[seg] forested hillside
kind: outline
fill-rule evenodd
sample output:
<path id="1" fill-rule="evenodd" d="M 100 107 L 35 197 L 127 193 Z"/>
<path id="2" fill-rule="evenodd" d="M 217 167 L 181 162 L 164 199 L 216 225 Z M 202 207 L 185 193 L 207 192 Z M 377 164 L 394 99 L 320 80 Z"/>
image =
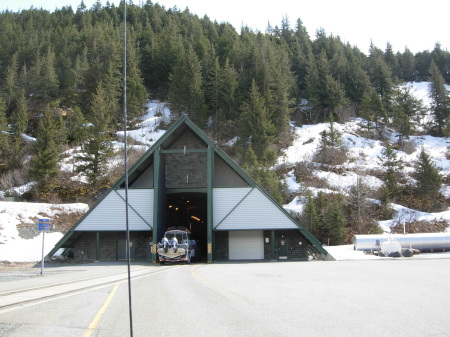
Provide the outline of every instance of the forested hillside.
<path id="1" fill-rule="evenodd" d="M 127 68 L 128 128 L 134 128 L 145 111 L 145 103 L 149 98 L 167 101 L 175 114 L 185 113 L 216 140 L 225 142 L 237 136 L 238 141 L 228 150 L 235 160 L 246 169 L 281 201 L 283 196 L 274 171 L 267 169 L 275 163 L 281 149 L 287 147 L 291 141 L 289 121 L 295 121 L 299 125 L 329 121 L 342 122 L 351 117 L 360 116 L 367 120 L 367 131 L 378 137 L 379 128 L 389 126 L 400 133 L 399 141 L 416 132 L 446 135 L 450 132 L 449 95 L 444 83 L 450 83 L 450 53 L 437 43 L 433 50 L 412 54 L 408 49 L 395 53 L 390 43 L 382 49 L 372 45 L 369 51 L 362 51 L 321 30 L 311 36 L 299 19 L 291 23 L 287 17 L 280 18 L 281 24 L 260 33 L 244 26 L 237 32 L 230 24 L 213 22 L 207 17 L 200 18 L 186 10 L 168 9 L 148 0 L 142 7 L 130 4 L 127 8 Z M 34 181 L 33 189 L 24 196 L 32 200 L 50 201 L 54 199 L 65 201 L 79 200 L 81 196 L 91 196 L 98 189 L 107 186 L 121 174 L 108 171 L 104 163 L 115 154 L 111 142 L 118 139 L 114 132 L 122 128 L 122 8 L 98 2 L 91 8 L 86 8 L 82 1 L 78 8 L 64 7 L 53 12 L 33 8 L 19 12 L 3 11 L 0 15 L 0 161 L 1 165 L 0 190 Z M 412 95 L 407 87 L 398 87 L 400 82 L 429 80 L 432 84 L 432 119 L 425 125 L 418 125 L 426 112 L 421 102 Z M 73 171 L 85 174 L 88 184 L 75 181 L 57 165 L 68 150 L 76 150 L 78 163 Z"/>

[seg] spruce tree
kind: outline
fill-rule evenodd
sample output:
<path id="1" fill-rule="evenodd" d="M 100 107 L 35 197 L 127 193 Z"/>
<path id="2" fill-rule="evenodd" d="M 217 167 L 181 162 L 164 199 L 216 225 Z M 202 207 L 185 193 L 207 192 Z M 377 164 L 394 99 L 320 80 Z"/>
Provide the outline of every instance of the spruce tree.
<path id="1" fill-rule="evenodd" d="M 11 61 L 6 69 L 5 77 L 3 85 L 3 91 L 5 95 L 6 104 L 7 108 L 7 116 L 11 112 L 17 99 L 17 96 L 20 91 L 19 90 L 18 66 L 17 59 L 17 52 L 11 57 Z"/>
<path id="2" fill-rule="evenodd" d="M 270 145 L 274 137 L 275 129 L 269 118 L 267 109 L 264 100 L 257 87 L 255 81 L 253 81 L 248 100 L 244 102 L 241 108 L 241 115 L 239 120 L 240 134 L 243 142 L 251 146 L 260 162 L 264 164 L 272 162 L 275 158 L 275 153 L 271 150 Z"/>
<path id="3" fill-rule="evenodd" d="M 16 102 L 15 107 L 12 112 L 10 120 L 11 148 L 11 156 L 9 162 L 9 166 L 12 168 L 20 168 L 23 164 L 21 159 L 23 154 L 22 152 L 24 145 L 23 135 L 27 128 L 29 119 L 29 115 L 27 103 L 26 99 L 24 95 L 23 91 L 21 91 Z"/>
<path id="4" fill-rule="evenodd" d="M 69 143 L 76 145 L 80 145 L 87 140 L 88 136 L 88 130 L 87 121 L 84 117 L 82 113 L 80 108 L 74 107 L 70 113 L 68 118 L 67 125 L 67 134 Z"/>
<path id="5" fill-rule="evenodd" d="M 59 92 L 59 83 L 55 67 L 56 58 L 55 54 L 51 48 L 48 49 L 42 60 L 42 64 L 39 81 L 39 85 L 41 86 L 41 92 L 43 102 L 50 103 L 58 98 Z"/>
<path id="6" fill-rule="evenodd" d="M 383 191 L 383 199 L 384 204 L 393 201 L 401 195 L 401 188 L 397 180 L 402 177 L 402 172 L 404 164 L 402 159 L 398 158 L 396 153 L 388 142 L 385 147 L 382 151 L 382 155 L 378 158 L 383 167 L 385 171 L 384 175 L 383 180 L 385 184 L 385 188 Z"/>
<path id="7" fill-rule="evenodd" d="M 141 71 L 139 68 L 139 52 L 136 41 L 128 38 L 127 55 L 127 117 L 128 127 L 133 127 L 140 122 L 140 118 L 145 114 L 145 106 L 147 99 L 147 92 L 143 82 Z M 122 121 L 122 114 L 119 120 Z M 119 94 L 119 99 L 123 96 Z"/>
<path id="8" fill-rule="evenodd" d="M 363 179 L 358 174 L 356 184 L 351 186 L 348 192 L 347 202 L 350 209 L 351 214 L 350 219 L 354 223 L 355 227 L 356 233 L 363 234 L 363 226 L 367 221 L 369 217 L 370 204 L 368 200 L 369 194 L 369 190 L 368 186 L 364 183 Z"/>
<path id="9" fill-rule="evenodd" d="M 446 124 L 449 122 L 448 119 L 450 115 L 450 98 L 449 93 L 445 86 L 445 81 L 440 71 L 436 64 L 432 62 L 429 70 L 430 74 L 429 81 L 429 93 L 431 100 L 431 110 L 434 116 L 438 131 L 439 135 L 443 134 Z"/>
<path id="10" fill-rule="evenodd" d="M 408 82 L 414 81 L 416 79 L 415 68 L 414 66 L 415 60 L 414 56 L 410 50 L 406 47 L 405 48 L 404 53 L 400 55 L 399 60 L 399 64 L 401 76 L 401 79 Z"/>
<path id="11" fill-rule="evenodd" d="M 317 236 L 319 227 L 320 225 L 320 220 L 316 207 L 314 199 L 312 196 L 308 196 L 306 200 L 306 202 L 304 206 L 301 219 L 302 219 L 302 224 L 304 224 L 307 230 L 311 232 L 313 235 Z"/>
<path id="12" fill-rule="evenodd" d="M 223 118 L 228 119 L 235 120 L 237 114 L 236 99 L 237 101 L 236 93 L 238 85 L 238 75 L 235 69 L 230 63 L 227 58 L 224 65 L 221 70 L 220 82 L 219 99 L 219 105 L 224 115 Z"/>
<path id="13" fill-rule="evenodd" d="M 375 129 L 378 129 L 379 122 L 383 121 L 387 121 L 387 114 L 380 97 L 378 93 L 372 88 L 370 88 L 369 91 L 364 94 L 359 109 L 359 115 L 363 118 L 367 120 L 367 130 L 369 133 L 373 122 L 375 125 Z"/>
<path id="14" fill-rule="evenodd" d="M 5 166 L 6 161 L 10 150 L 10 143 L 8 131 L 9 131 L 8 126 L 8 124 L 6 114 L 6 106 L 4 101 L 2 95 L 0 95 L 0 167 Z"/>
<path id="15" fill-rule="evenodd" d="M 330 115 L 329 120 L 329 127 L 320 133 L 320 137 L 321 135 L 318 151 L 315 157 L 315 160 L 324 164 L 341 164 L 345 161 L 346 157 L 346 149 L 343 142 L 342 138 L 342 134 L 335 126 L 333 115 Z"/>
<path id="16" fill-rule="evenodd" d="M 416 188 L 415 186 L 416 194 L 421 201 L 422 209 L 425 211 L 431 211 L 437 206 L 437 202 L 440 196 L 440 189 L 442 185 L 442 178 L 439 171 L 424 148 L 422 148 L 414 165 L 413 177 L 416 181 Z"/>
<path id="17" fill-rule="evenodd" d="M 386 63 L 390 68 L 391 72 L 395 78 L 396 76 L 397 78 L 401 76 L 399 62 L 397 55 L 394 54 L 391 43 L 388 42 L 385 51 L 384 55 L 384 59 Z"/>
<path id="18" fill-rule="evenodd" d="M 29 176 L 36 182 L 35 187 L 39 195 L 40 194 L 47 191 L 51 191 L 55 186 L 59 172 L 58 164 L 61 156 L 61 144 L 58 138 L 58 124 L 53 113 L 47 105 L 43 117 L 39 120 L 36 137 L 35 149 L 31 159 Z"/>
<path id="19" fill-rule="evenodd" d="M 221 71 L 219 63 L 218 57 L 215 57 L 212 62 L 206 81 L 205 86 L 206 84 L 205 97 L 207 102 L 214 122 L 217 126 L 217 122 L 219 119 L 219 111 L 221 110 L 220 101 L 220 93 L 221 87 L 220 83 Z"/>
<path id="20" fill-rule="evenodd" d="M 92 125 L 89 131 L 89 137 L 84 147 L 85 153 L 76 157 L 81 162 L 76 166 L 76 171 L 84 174 L 93 188 L 98 188 L 100 184 L 104 182 L 105 176 L 107 169 L 108 161 L 114 154 L 111 135 L 111 121 L 110 106 L 106 98 L 106 94 L 103 87 L 99 85 L 96 93 L 93 98 L 90 109 L 91 111 L 89 121 Z"/>
<path id="21" fill-rule="evenodd" d="M 271 120 L 276 130 L 276 136 L 278 139 L 289 130 L 290 113 L 291 111 L 290 105 L 291 101 L 290 96 L 293 90 L 295 83 L 295 79 L 291 70 L 291 65 L 287 51 L 281 49 L 278 53 L 273 46 L 274 61 L 272 61 L 271 72 L 270 76 L 272 79 L 270 87 L 270 99 L 269 112 Z"/>
<path id="22" fill-rule="evenodd" d="M 413 123 L 419 126 L 426 113 L 426 110 L 421 100 L 416 98 L 411 92 L 409 87 L 404 86 L 393 90 L 392 109 L 391 113 L 392 117 L 392 124 L 400 134 L 399 137 L 399 142 L 400 144 L 403 138 L 408 138 L 411 134 L 413 130 Z"/>
<path id="23" fill-rule="evenodd" d="M 345 229 L 347 222 L 343 214 L 342 206 L 341 205 L 341 201 L 338 199 L 332 201 L 329 207 L 327 214 L 327 224 L 326 226 L 328 230 L 328 236 L 330 245 L 340 245 L 344 243 L 346 231 Z"/>
<path id="24" fill-rule="evenodd" d="M 187 49 L 179 58 L 170 76 L 170 90 L 168 96 L 169 101 L 172 108 L 175 112 L 183 112 L 188 113 L 193 120 L 200 121 L 205 117 L 204 112 L 204 96 L 202 88 L 202 79 L 200 62 L 193 48 L 192 44 L 189 44 Z"/>
<path id="25" fill-rule="evenodd" d="M 348 43 L 345 49 L 346 64 L 347 68 L 345 74 L 344 73 L 345 78 L 340 80 L 345 84 L 346 96 L 353 102 L 361 102 L 362 98 L 364 94 L 370 87 L 370 81 L 369 77 L 367 73 L 364 69 L 365 63 L 365 57 L 363 57 L 361 52 L 357 48 L 351 47 Z"/>

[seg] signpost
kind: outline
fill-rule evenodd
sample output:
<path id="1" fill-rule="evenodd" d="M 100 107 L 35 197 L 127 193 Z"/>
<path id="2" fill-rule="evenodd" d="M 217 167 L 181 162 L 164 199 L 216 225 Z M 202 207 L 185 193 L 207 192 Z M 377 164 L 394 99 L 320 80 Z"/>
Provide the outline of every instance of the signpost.
<path id="1" fill-rule="evenodd" d="M 42 250 L 41 269 L 41 275 L 43 275 L 44 265 L 44 245 L 45 235 L 45 231 L 49 230 L 50 224 L 50 219 L 39 219 L 38 224 L 38 230 L 43 232 L 42 239 Z"/>

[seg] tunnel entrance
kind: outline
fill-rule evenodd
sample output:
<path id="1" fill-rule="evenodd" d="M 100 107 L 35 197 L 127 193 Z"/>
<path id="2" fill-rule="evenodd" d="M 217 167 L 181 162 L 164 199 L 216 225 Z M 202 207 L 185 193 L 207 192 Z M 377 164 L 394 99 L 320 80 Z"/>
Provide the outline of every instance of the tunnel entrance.
<path id="1" fill-rule="evenodd" d="M 167 194 L 166 201 L 167 203 L 166 228 L 176 226 L 183 226 L 191 231 L 191 238 L 197 241 L 198 251 L 198 259 L 203 260 L 207 259 L 207 193 L 191 192 L 185 192 L 183 193 L 179 193 Z"/>

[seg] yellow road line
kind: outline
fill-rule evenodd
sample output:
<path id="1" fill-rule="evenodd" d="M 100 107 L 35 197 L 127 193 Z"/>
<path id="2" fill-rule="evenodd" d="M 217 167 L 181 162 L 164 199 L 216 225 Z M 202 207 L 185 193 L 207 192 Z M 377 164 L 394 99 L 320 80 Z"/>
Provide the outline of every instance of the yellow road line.
<path id="1" fill-rule="evenodd" d="M 195 271 L 195 269 L 196 269 L 201 265 L 197 265 L 193 267 L 192 267 L 190 271 L 191 275 L 192 275 L 196 278 L 202 282 L 206 284 L 208 284 L 208 281 L 205 280 L 198 275 Z"/>
<path id="2" fill-rule="evenodd" d="M 90 336 L 96 327 L 99 321 L 103 314 L 106 310 L 113 297 L 115 293 L 118 288 L 119 284 L 116 284 L 106 300 L 105 301 L 103 305 L 97 313 L 97 314 L 90 324 L 88 328 L 84 334 L 83 337 L 90 337 Z"/>

